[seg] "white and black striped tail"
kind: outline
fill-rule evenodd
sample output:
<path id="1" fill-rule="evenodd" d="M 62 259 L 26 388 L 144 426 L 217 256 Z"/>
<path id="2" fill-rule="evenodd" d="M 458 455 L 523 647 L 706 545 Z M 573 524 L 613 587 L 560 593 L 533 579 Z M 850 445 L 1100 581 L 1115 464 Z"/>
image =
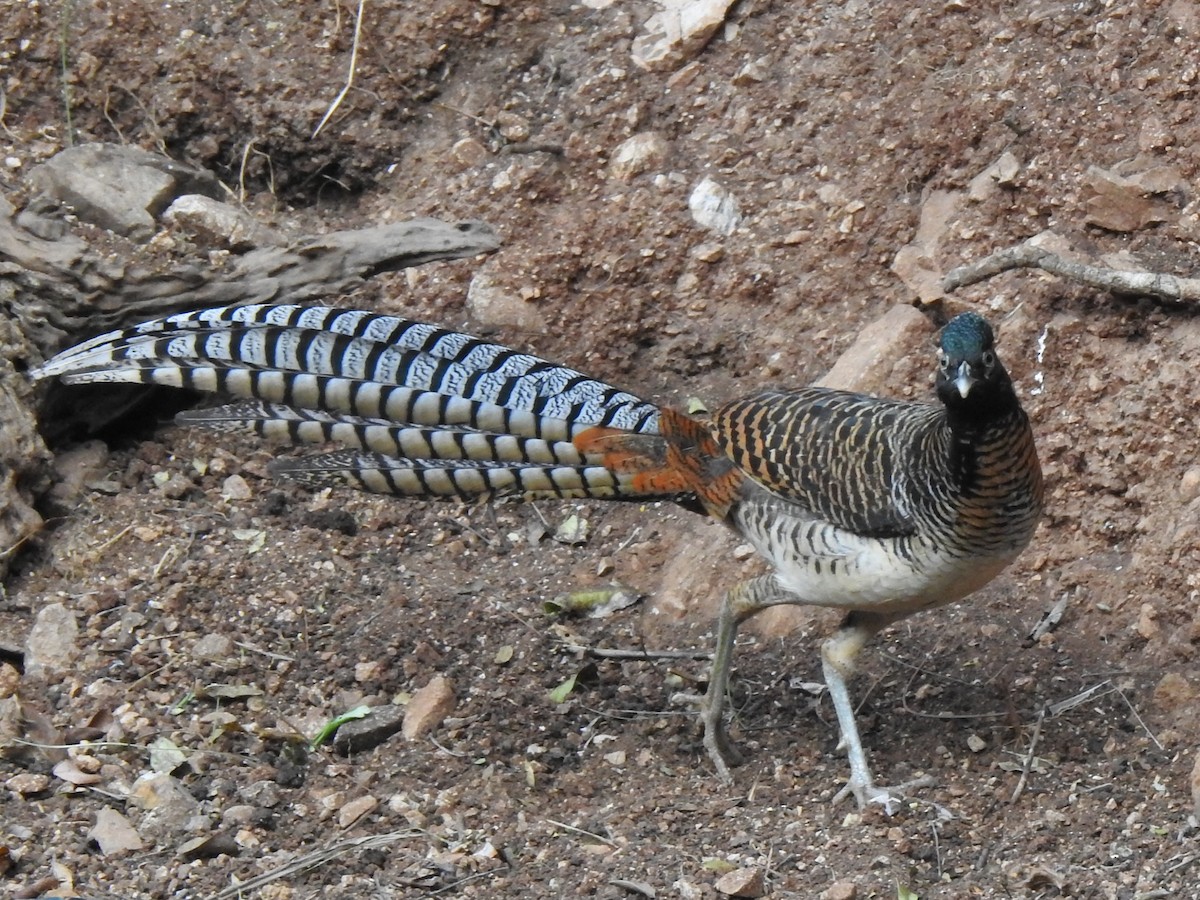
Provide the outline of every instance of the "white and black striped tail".
<path id="1" fill-rule="evenodd" d="M 634 476 L 618 474 L 600 465 L 566 465 L 399 458 L 372 452 L 339 451 L 310 457 L 278 460 L 270 465 L 272 473 L 312 486 L 343 485 L 368 492 L 412 498 L 455 497 L 462 499 L 518 497 L 525 500 L 586 498 L 597 499 L 632 499 L 646 496 L 634 487 Z"/>
<path id="2" fill-rule="evenodd" d="M 171 316 L 100 336 L 61 353 L 34 372 L 34 378 L 60 377 L 66 383 L 126 382 L 167 385 L 230 394 L 244 402 L 181 414 L 182 422 L 227 430 L 246 430 L 291 441 L 340 443 L 355 450 L 279 463 L 279 473 L 306 482 L 350 484 L 361 489 L 405 496 L 643 497 L 628 478 L 602 468 L 598 455 L 583 453 L 570 441 L 595 426 L 645 436 L 659 435 L 659 408 L 612 386 L 571 369 L 463 334 L 397 317 L 323 307 L 258 305 L 208 309 Z"/>

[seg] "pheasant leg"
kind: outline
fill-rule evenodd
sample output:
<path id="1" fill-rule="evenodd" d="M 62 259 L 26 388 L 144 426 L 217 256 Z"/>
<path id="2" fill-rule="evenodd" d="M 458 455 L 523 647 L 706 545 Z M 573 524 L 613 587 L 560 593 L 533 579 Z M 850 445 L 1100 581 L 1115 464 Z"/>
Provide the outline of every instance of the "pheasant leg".
<path id="1" fill-rule="evenodd" d="M 766 607 L 789 601 L 789 595 L 779 588 L 774 575 L 764 575 L 736 586 L 727 593 L 722 601 L 718 622 L 715 649 L 709 675 L 708 687 L 701 704 L 700 717 L 704 735 L 703 742 L 720 778 L 727 783 L 731 780 L 730 767 L 741 764 L 742 754 L 730 743 L 725 726 L 723 713 L 728 694 L 732 656 L 738 628 L 743 621 Z"/>
<path id="2" fill-rule="evenodd" d="M 876 633 L 901 616 L 855 612 L 849 615 L 835 634 L 823 642 L 821 650 L 824 677 L 837 715 L 841 737 L 839 747 L 846 750 L 851 771 L 849 781 L 834 797 L 835 804 L 852 793 L 861 809 L 872 803 L 879 803 L 890 815 L 900 798 L 874 782 L 857 727 L 854 707 L 850 699 L 846 681 L 853 670 L 854 660 L 860 650 Z"/>

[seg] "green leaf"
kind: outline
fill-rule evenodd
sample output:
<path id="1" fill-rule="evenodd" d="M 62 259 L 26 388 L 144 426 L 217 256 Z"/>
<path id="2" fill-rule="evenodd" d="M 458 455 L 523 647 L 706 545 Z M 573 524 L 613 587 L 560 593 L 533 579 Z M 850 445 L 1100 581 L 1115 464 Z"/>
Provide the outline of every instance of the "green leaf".
<path id="1" fill-rule="evenodd" d="M 580 590 L 559 596 L 543 604 L 543 610 L 546 615 L 572 614 L 585 614 L 590 618 L 601 618 L 633 605 L 642 598 L 638 593 L 620 584 L 613 584 L 597 588 Z"/>
<path id="2" fill-rule="evenodd" d="M 555 704 L 563 704 L 576 686 L 577 676 L 573 674 L 550 692 L 550 697 Z"/>
<path id="3" fill-rule="evenodd" d="M 349 721 L 365 718 L 371 711 L 371 707 L 364 705 L 360 705 L 326 723 L 317 734 L 309 743 L 310 749 L 316 749 L 332 738 L 338 729 L 344 724 Z"/>

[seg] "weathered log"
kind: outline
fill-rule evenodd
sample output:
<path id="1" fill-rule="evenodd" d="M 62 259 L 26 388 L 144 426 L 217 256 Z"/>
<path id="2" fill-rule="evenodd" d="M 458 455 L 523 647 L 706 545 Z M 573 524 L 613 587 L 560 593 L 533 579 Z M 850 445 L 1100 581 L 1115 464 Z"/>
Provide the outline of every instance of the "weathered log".
<path id="1" fill-rule="evenodd" d="M 18 213 L 12 203 L 0 196 L 0 454 L 0 580 L 15 552 L 43 523 L 35 508 L 35 498 L 49 485 L 49 454 L 37 426 L 33 391 L 24 372 L 69 343 L 88 336 L 150 318 L 199 307 L 261 302 L 303 302 L 345 294 L 378 274 L 438 260 L 467 257 L 496 250 L 500 241 L 491 227 L 479 222 L 445 223 L 432 218 L 304 237 L 282 246 L 260 246 L 241 254 L 216 254 L 217 263 L 205 252 L 156 267 L 131 261 L 140 255 L 136 245 L 87 225 L 69 221 L 62 206 L 42 196 Z M 129 399 L 113 391 L 105 405 L 90 410 L 90 427 L 98 427 L 128 404 Z M 162 159 L 131 150 L 130 164 L 163 168 Z M 61 406 L 46 418 L 64 417 Z M 106 244 L 102 253 L 88 239 Z M 193 182 L 181 177 L 180 191 Z"/>

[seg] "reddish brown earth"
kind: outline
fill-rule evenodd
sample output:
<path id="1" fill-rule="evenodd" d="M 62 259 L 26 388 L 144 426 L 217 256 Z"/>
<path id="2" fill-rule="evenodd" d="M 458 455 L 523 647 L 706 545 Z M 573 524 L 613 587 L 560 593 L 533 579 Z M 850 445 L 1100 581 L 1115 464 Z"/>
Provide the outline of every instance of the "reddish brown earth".
<path id="1" fill-rule="evenodd" d="M 1200 471 L 1197 467 L 1200 324 L 1192 310 L 1105 294 L 1017 271 L 930 305 L 930 321 L 967 307 L 990 315 L 1035 426 L 1049 487 L 1046 521 L 1022 560 L 969 603 L 902 622 L 866 653 L 856 688 L 867 745 L 883 781 L 933 776 L 916 801 L 892 817 L 829 804 L 845 773 L 828 701 L 811 695 L 824 616 L 787 638 L 747 635 L 739 653 L 736 735 L 750 756 L 731 787 L 717 782 L 676 693 L 704 675 L 702 660 L 589 661 L 568 647 L 706 649 L 718 589 L 739 573 L 733 547 L 681 510 L 587 505 L 468 509 L 303 492 L 265 477 L 272 449 L 164 425 L 110 443 L 84 491 L 18 560 L 0 598 L 0 635 L 20 648 L 41 611 L 57 603 L 78 623 L 75 658 L 64 674 L 4 671 L 4 692 L 21 700 L 25 741 L 0 758 L 0 890 L 10 896 L 148 897 L 208 897 L 321 850 L 345 851 L 245 892 L 246 897 L 712 897 L 726 868 L 759 869 L 770 897 L 1200 897 L 1200 850 L 1190 774 L 1200 745 Z M 1183 274 L 1196 272 L 1200 6 L 1194 2 L 910 4 L 740 2 L 709 44 L 665 72 L 637 68 L 630 49 L 653 5 L 459 0 L 367 5 L 353 86 L 319 136 L 310 137 L 347 78 L 356 4 L 331 1 L 160 4 L 156 2 L 7 3 L 0 52 L 4 192 L 19 197 L 24 172 L 68 144 L 63 65 L 74 139 L 131 143 L 210 168 L 266 222 L 301 233 L 426 215 L 487 220 L 505 236 L 498 254 L 388 277 L 338 303 L 394 311 L 494 336 L 664 401 L 720 400 L 768 383 L 797 386 L 820 377 L 868 324 L 917 296 L 891 267 L 900 249 L 931 232 L 934 274 L 1051 228 L 1082 253 Z M 452 681 L 457 705 L 432 733 L 347 757 L 297 741 L 352 707 L 404 700 L 439 674 Z M 1140 157 L 1131 170 L 1173 167 L 1147 219 L 1115 228 L 1088 172 Z M 541 610 L 547 598 L 617 579 L 651 596 L 640 608 L 556 625 Z M 127 798 L 163 737 L 187 754 L 172 774 L 191 799 L 171 823 Z M 692 222 L 687 196 L 708 175 L 739 200 L 743 224 L 723 238 Z M 876 381 L 889 396 L 929 396 L 929 348 L 918 340 Z M 467 282 L 479 271 L 520 299 L 521 329 L 465 306 Z M 618 144 L 646 130 L 666 138 L 666 156 L 626 181 L 609 171 Z M 118 811 L 136 831 L 143 849 L 105 854 L 91 836 L 102 811 Z M 592 525 L 586 544 L 569 546 L 543 536 L 573 511 Z M 970 182 L 1008 152 L 1018 167 L 970 200 Z M 1066 597 L 1065 616 L 1049 636 L 1026 639 L 1045 612 Z M 74 791 L 53 769 L 67 755 L 92 780 Z M 575 674 L 581 682 L 562 704 L 549 692 Z M 682 573 L 694 605 L 673 618 Z M 253 688 L 251 696 L 214 697 L 212 684 Z"/>

